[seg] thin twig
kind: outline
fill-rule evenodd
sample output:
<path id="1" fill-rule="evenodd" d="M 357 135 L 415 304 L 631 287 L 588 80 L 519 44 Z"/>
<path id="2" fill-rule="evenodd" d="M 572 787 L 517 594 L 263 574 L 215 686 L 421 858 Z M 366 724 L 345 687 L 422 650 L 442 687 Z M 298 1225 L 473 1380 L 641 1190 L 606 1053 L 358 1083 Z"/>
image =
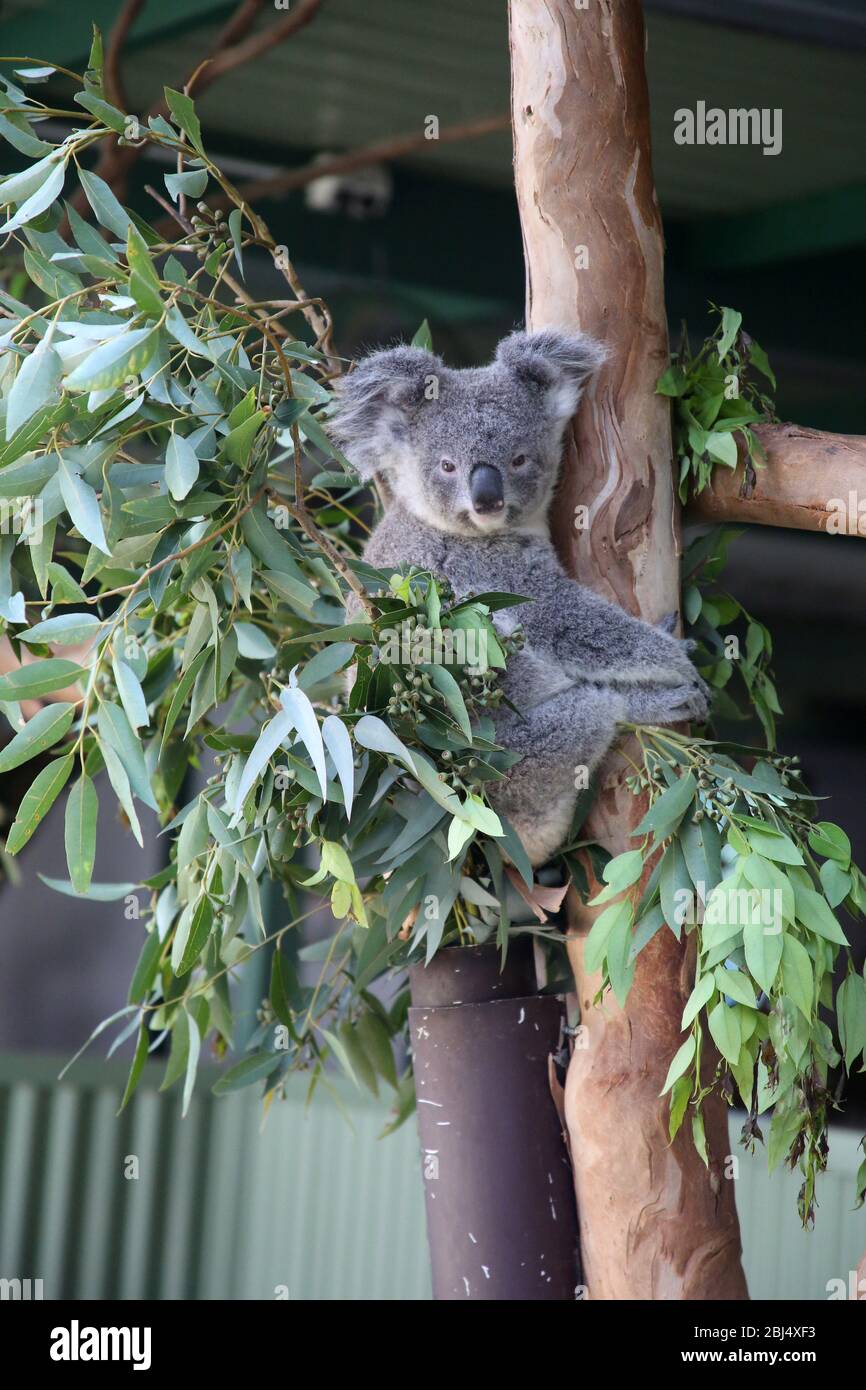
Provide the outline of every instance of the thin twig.
<path id="1" fill-rule="evenodd" d="M 127 98 L 121 68 L 124 47 L 132 26 L 145 5 L 146 0 L 126 0 L 109 34 L 105 56 L 104 73 L 106 92 L 109 101 L 121 111 L 128 110 Z"/>
<path id="2" fill-rule="evenodd" d="M 217 38 L 213 51 L 217 51 L 234 45 L 248 34 L 265 5 L 265 0 L 241 0 L 239 7 L 224 26 Z"/>
<path id="3" fill-rule="evenodd" d="M 509 128 L 511 118 L 505 113 L 445 127 L 435 140 L 418 131 L 388 138 L 360 148 L 325 158 L 264 178 L 246 183 L 236 190 L 242 201 L 250 203 L 300 189 L 319 178 L 346 173 L 377 163 L 389 162 L 422 148 L 432 149 L 437 146 L 481 137 Z M 230 201 L 217 198 L 216 206 L 228 207 Z"/>
<path id="4" fill-rule="evenodd" d="M 312 21 L 323 0 L 301 0 L 279 20 L 258 32 L 250 34 L 239 42 L 227 42 L 238 31 L 242 17 L 240 10 L 219 37 L 206 68 L 202 69 L 195 86 L 196 98 L 221 76 L 259 57 L 273 47 L 277 46 Z M 251 20 L 246 26 L 247 31 L 251 26 Z"/>
<path id="5" fill-rule="evenodd" d="M 247 34 L 254 15 L 250 16 L 244 4 L 221 32 L 203 63 L 199 63 L 179 85 L 183 89 L 195 87 L 197 97 L 220 76 L 259 56 L 268 49 L 277 45 L 311 21 L 320 5 L 322 0 L 302 0 L 288 15 L 256 34 L 249 35 L 239 42 L 229 43 L 239 33 Z M 104 147 L 96 171 L 113 189 L 120 201 L 124 201 L 124 186 L 127 174 L 139 156 L 139 146 L 112 143 Z M 162 97 L 150 106 L 143 119 L 144 124 L 150 117 L 167 115 L 166 100 Z M 231 46 L 221 48 L 227 42 Z"/>

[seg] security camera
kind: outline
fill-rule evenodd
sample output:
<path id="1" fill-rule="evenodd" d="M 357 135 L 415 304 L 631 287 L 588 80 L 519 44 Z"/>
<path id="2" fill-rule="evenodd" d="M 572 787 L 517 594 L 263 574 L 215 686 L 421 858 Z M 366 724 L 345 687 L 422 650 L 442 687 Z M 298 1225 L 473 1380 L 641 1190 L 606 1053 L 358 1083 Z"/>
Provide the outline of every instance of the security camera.
<path id="1" fill-rule="evenodd" d="M 393 181 L 389 168 L 381 164 L 373 164 L 345 174 L 324 174 L 307 185 L 305 195 L 306 206 L 312 210 L 328 214 L 339 214 L 360 221 L 383 216 L 390 205 L 393 194 Z M 319 160 L 329 160 L 331 155 L 320 155 Z"/>

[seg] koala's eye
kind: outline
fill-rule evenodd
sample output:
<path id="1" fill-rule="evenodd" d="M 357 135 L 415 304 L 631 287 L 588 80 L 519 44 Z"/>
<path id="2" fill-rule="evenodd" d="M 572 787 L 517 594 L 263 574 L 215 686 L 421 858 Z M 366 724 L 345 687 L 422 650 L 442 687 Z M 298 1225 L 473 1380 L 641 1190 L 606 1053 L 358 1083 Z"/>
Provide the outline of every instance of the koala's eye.
<path id="1" fill-rule="evenodd" d="M 521 453 L 516 456 L 512 461 L 512 468 L 518 468 L 524 466 L 527 461 L 526 455 Z"/>
<path id="2" fill-rule="evenodd" d="M 443 457 L 440 462 L 441 471 L 450 474 L 455 472 L 455 465 L 452 460 L 446 457 Z"/>

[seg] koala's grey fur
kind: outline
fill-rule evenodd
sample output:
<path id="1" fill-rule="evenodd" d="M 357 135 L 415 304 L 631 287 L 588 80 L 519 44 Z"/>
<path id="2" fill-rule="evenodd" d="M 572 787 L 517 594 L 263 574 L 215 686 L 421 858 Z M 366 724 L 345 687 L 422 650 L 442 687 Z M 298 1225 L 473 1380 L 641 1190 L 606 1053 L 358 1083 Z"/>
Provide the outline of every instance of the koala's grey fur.
<path id="1" fill-rule="evenodd" d="M 593 769 L 611 744 L 617 722 L 667 723 L 706 715 L 706 689 L 688 658 L 686 645 L 661 628 L 650 626 L 567 577 L 549 539 L 547 515 L 559 469 L 565 425 L 573 415 L 587 379 L 603 362 L 606 350 L 587 336 L 544 331 L 513 333 L 499 344 L 494 361 L 485 368 L 453 370 L 427 351 L 403 346 L 371 354 L 344 380 L 333 432 L 362 476 L 383 475 L 392 500 L 365 548 L 365 559 L 385 570 L 419 566 L 447 579 L 459 597 L 496 590 L 528 595 L 535 602 L 496 613 L 493 622 L 505 634 L 521 623 L 527 640 L 523 650 L 509 658 L 503 689 L 519 713 L 504 708 L 496 714 L 497 738 L 522 758 L 502 782 L 491 784 L 490 801 L 512 821 L 534 864 L 543 863 L 565 842 L 577 797 L 576 769 Z M 495 515 L 478 515 L 470 497 L 470 474 L 480 462 L 497 469 L 502 478 L 504 505 Z"/>

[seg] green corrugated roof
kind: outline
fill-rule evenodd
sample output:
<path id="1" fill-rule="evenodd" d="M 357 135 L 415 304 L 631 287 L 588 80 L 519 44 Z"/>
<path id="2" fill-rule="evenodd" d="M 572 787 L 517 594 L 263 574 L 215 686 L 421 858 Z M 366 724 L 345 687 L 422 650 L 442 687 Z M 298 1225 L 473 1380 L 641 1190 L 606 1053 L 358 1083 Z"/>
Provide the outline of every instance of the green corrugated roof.
<path id="1" fill-rule="evenodd" d="M 663 207 L 668 217 L 754 209 L 862 182 L 866 157 L 866 110 L 863 54 L 651 11 L 647 19 L 656 178 Z M 337 150 L 420 129 L 426 115 L 437 114 L 442 126 L 507 110 L 510 95 L 505 0 L 439 0 L 433 5 L 414 0 L 327 0 L 312 22 L 283 45 L 218 82 L 201 100 L 201 114 L 216 147 L 220 136 L 245 143 L 251 156 L 279 161 L 281 149 Z M 125 70 L 131 105 L 144 109 L 165 80 L 179 81 L 200 59 L 231 7 L 194 0 L 150 0 L 137 24 L 150 26 L 151 36 L 130 46 Z M 674 111 L 701 99 L 710 105 L 782 108 L 784 141 L 782 154 L 768 158 L 752 147 L 679 147 L 673 142 Z M 491 186 L 507 186 L 511 177 L 510 137 L 504 132 L 467 143 L 437 147 L 433 142 L 404 163 Z M 4 7 L 6 40 L 30 32 L 50 51 L 53 34 L 67 36 L 72 20 L 67 10 L 58 31 L 56 0 L 14 0 Z M 119 7 L 115 0 L 94 0 L 74 7 L 85 47 L 90 13 L 106 22 Z M 153 37 L 151 30 L 161 14 L 174 26 L 166 37 Z M 275 22 L 267 10 L 263 23 Z"/>

